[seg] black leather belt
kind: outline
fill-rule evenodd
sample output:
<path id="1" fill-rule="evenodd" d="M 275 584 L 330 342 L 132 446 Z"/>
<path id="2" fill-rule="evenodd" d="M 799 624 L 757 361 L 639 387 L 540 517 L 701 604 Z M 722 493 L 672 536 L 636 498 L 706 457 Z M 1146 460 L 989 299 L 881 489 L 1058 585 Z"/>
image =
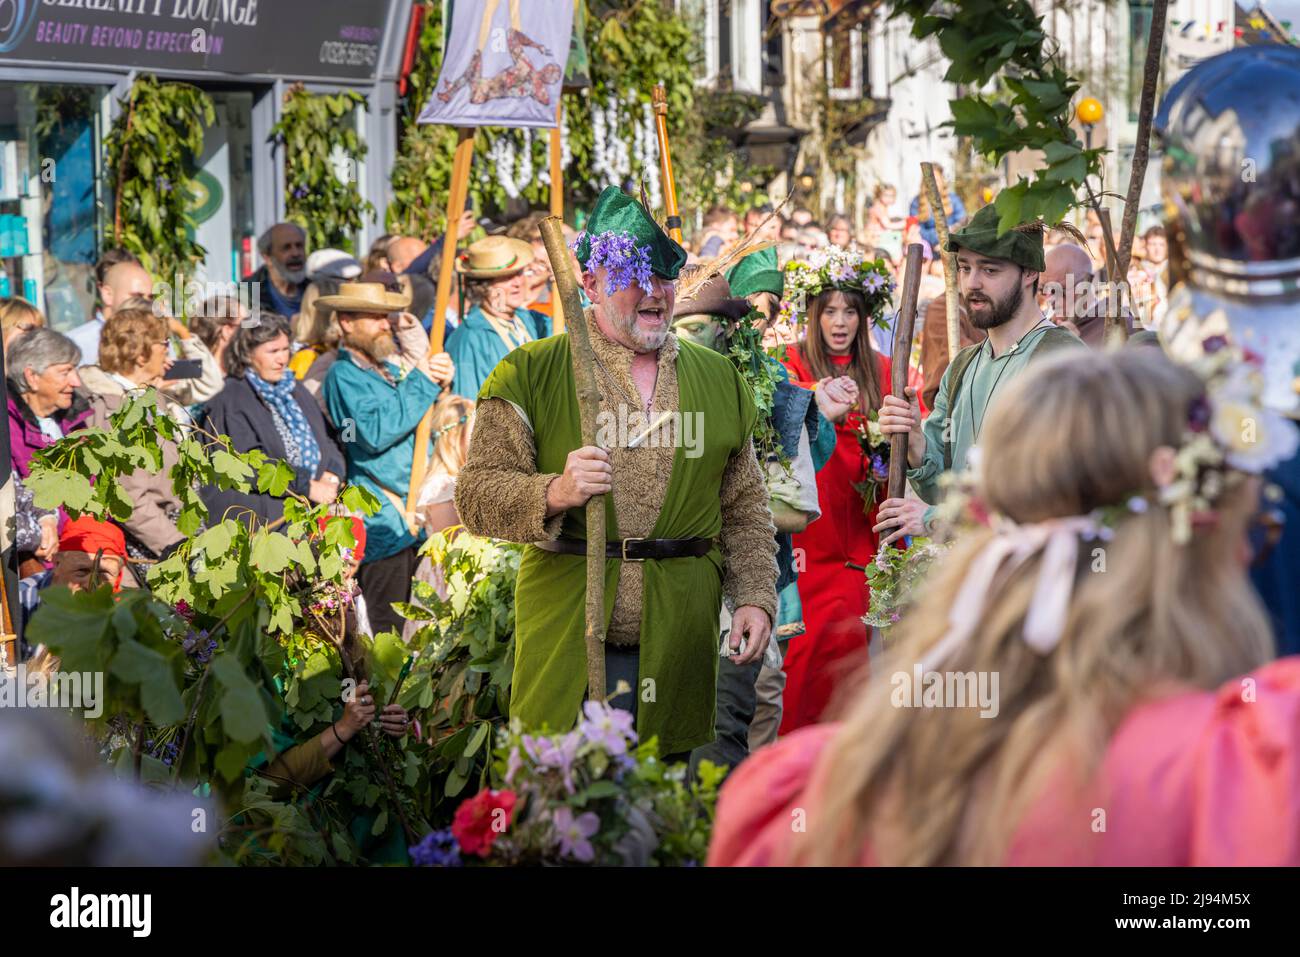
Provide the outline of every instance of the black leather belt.
<path id="1" fill-rule="evenodd" d="M 715 543 L 709 538 L 665 539 L 626 538 L 619 541 L 606 542 L 606 558 L 620 558 L 625 561 L 636 561 L 705 556 Z M 535 543 L 538 547 L 553 553 L 583 555 L 587 554 L 586 540 L 561 538 L 556 540 Z"/>

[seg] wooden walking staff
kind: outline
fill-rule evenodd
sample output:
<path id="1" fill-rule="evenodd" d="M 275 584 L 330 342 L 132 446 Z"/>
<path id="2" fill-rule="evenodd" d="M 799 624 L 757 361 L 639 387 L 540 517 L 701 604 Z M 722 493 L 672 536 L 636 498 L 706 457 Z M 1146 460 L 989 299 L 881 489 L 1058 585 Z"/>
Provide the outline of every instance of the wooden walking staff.
<path id="1" fill-rule="evenodd" d="M 905 395 L 922 268 L 923 247 L 915 242 L 907 248 L 900 309 L 896 321 L 891 358 L 891 394 L 902 399 Z M 890 458 L 887 488 L 889 498 L 902 498 L 905 492 L 908 446 L 908 433 L 893 433 L 890 437 Z M 936 211 L 936 223 L 942 214 L 943 206 L 933 206 Z"/>
<path id="2" fill-rule="evenodd" d="M 447 222 L 436 293 L 434 312 L 430 336 L 430 355 L 443 352 L 447 309 L 452 288 L 458 237 L 458 227 L 467 202 L 468 181 L 473 153 L 474 129 L 462 127 L 455 151 L 447 212 Z M 406 522 L 412 536 L 418 532 L 417 507 L 420 489 L 427 473 L 429 446 L 432 433 L 433 411 L 432 405 L 425 413 L 417 428 L 414 452 L 406 505 Z"/>
<path id="3" fill-rule="evenodd" d="M 588 446 L 596 445 L 596 422 L 599 411 L 599 396 L 595 375 L 595 359 L 569 250 L 565 243 L 560 219 L 550 216 L 539 225 L 555 279 L 558 302 L 566 319 L 580 413 L 581 445 Z M 605 656 L 605 543 L 606 539 L 605 500 L 603 494 L 590 497 L 585 507 L 587 542 L 585 636 L 588 676 L 588 699 L 604 701 L 606 697 Z"/>
<path id="4" fill-rule="evenodd" d="M 683 243 L 682 224 L 678 203 L 670 149 L 668 141 L 667 118 L 668 107 L 665 86 L 662 83 L 655 85 L 652 96 L 653 109 L 656 117 L 656 128 L 660 154 L 666 214 L 665 229 L 677 244 Z"/>
<path id="5" fill-rule="evenodd" d="M 961 347 L 960 322 L 956 268 L 956 254 L 946 252 L 949 234 L 946 212 L 938 189 L 933 164 L 924 161 L 921 165 L 924 185 L 934 217 L 940 248 L 934 251 L 934 256 L 941 256 L 944 268 L 945 290 L 946 325 L 949 362 L 953 361 Z"/>
<path id="6" fill-rule="evenodd" d="M 563 103 L 562 97 L 557 104 L 556 125 L 549 134 L 550 200 L 550 214 L 563 222 L 564 212 L 564 188 L 563 183 L 562 138 Z M 552 332 L 557 335 L 565 332 L 565 318 L 562 309 L 557 308 L 558 291 L 553 288 L 551 305 L 552 317 Z"/>

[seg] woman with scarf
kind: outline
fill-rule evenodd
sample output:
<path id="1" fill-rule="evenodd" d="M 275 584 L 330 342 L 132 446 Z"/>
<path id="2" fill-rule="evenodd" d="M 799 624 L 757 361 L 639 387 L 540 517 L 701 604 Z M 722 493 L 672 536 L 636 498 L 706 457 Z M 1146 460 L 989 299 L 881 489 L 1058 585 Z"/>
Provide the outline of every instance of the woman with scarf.
<path id="1" fill-rule="evenodd" d="M 290 323 L 284 316 L 263 313 L 258 324 L 238 329 L 225 353 L 227 376 L 224 390 L 208 403 L 200 425 L 208 434 L 229 436 L 236 452 L 261 451 L 270 459 L 286 461 L 296 473 L 287 490 L 319 504 L 334 501 L 345 467 L 342 454 L 329 434 L 319 405 L 288 369 L 290 356 Z M 270 523 L 282 517 L 284 496 L 205 487 L 202 493 L 212 522 L 250 510 L 263 522 Z"/>

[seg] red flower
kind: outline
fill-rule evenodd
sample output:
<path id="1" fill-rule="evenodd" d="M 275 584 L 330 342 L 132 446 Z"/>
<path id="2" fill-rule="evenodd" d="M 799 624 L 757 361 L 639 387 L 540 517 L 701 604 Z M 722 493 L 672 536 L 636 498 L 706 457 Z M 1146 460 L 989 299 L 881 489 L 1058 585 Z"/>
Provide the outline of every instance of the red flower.
<path id="1" fill-rule="evenodd" d="M 489 857 L 494 840 L 509 827 L 517 798 L 515 793 L 507 790 L 499 791 L 484 790 L 462 802 L 455 814 L 451 830 L 463 853 L 477 855 L 483 858 Z"/>

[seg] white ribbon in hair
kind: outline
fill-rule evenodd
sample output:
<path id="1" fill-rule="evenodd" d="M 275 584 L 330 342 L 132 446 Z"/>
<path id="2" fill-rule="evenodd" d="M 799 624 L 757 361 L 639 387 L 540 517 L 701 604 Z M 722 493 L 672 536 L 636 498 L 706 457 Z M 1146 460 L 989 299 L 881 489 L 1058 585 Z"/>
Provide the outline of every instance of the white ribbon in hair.
<path id="1" fill-rule="evenodd" d="M 1023 638 L 1030 647 L 1045 655 L 1058 644 L 1063 630 L 1074 581 L 1080 537 L 1099 537 L 1102 532 L 1096 521 L 1089 516 L 1070 516 L 1020 526 L 1005 520 L 996 529 L 997 533 L 973 561 L 951 608 L 947 633 L 924 657 L 922 670 L 929 671 L 967 641 L 983 617 L 985 602 L 1004 563 L 1008 573 L 1041 550 L 1043 554 L 1036 584 L 1023 627 Z"/>

